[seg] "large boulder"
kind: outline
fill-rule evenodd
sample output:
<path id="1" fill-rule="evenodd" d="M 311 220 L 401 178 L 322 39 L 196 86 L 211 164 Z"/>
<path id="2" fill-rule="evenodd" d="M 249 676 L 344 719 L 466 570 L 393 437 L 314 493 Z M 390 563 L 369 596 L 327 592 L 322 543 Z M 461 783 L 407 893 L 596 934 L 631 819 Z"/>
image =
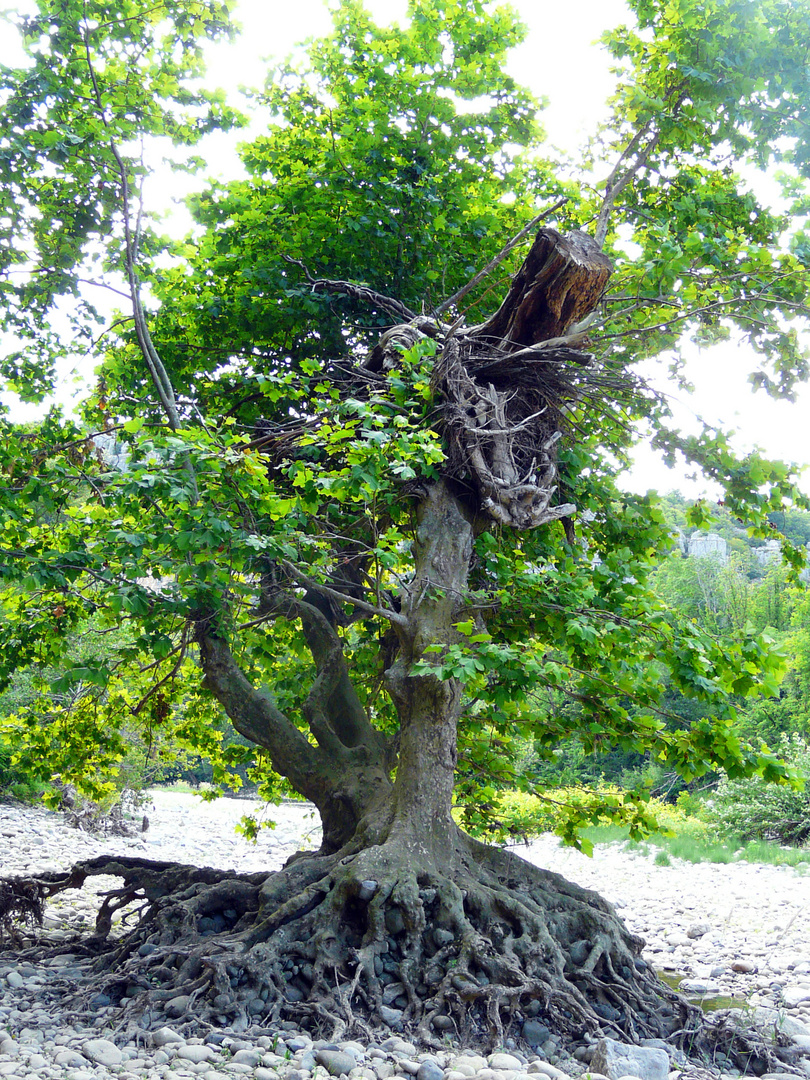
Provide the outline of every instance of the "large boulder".
<path id="1" fill-rule="evenodd" d="M 661 1049 L 624 1044 L 612 1039 L 605 1038 L 598 1042 L 590 1062 L 590 1071 L 602 1074 L 613 1080 L 620 1080 L 624 1077 L 632 1076 L 644 1080 L 668 1080 L 670 1062 L 668 1054 Z"/>

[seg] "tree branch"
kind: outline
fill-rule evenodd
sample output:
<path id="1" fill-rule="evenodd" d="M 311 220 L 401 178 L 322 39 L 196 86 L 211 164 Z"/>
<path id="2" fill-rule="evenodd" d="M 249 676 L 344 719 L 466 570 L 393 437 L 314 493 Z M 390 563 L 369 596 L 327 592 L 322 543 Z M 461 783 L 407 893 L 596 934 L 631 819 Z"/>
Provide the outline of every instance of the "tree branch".
<path id="1" fill-rule="evenodd" d="M 351 595 L 344 593 L 316 581 L 301 571 L 293 564 L 286 560 L 280 560 L 279 565 L 283 567 L 292 578 L 314 592 L 322 594 L 341 603 L 349 604 L 365 612 L 383 617 L 394 625 L 402 627 L 407 626 L 407 621 L 404 616 L 393 610 L 378 607 Z"/>
<path id="2" fill-rule="evenodd" d="M 316 794 L 321 795 L 323 763 L 317 750 L 277 706 L 268 693 L 253 686 L 236 662 L 226 641 L 208 632 L 205 622 L 199 621 L 196 626 L 196 635 L 206 686 L 225 710 L 237 731 L 252 742 L 268 751 L 273 769 L 280 775 L 287 777 L 298 791 L 317 802 Z"/>
<path id="3" fill-rule="evenodd" d="M 143 357 L 171 429 L 176 432 L 180 426 L 174 390 L 166 369 L 154 345 L 148 326 L 140 295 L 140 284 L 136 269 L 137 252 L 140 238 L 142 203 L 137 216 L 135 237 L 133 237 L 130 208 L 130 191 L 127 170 L 114 138 L 110 135 L 108 145 L 115 161 L 120 181 L 125 244 L 125 263 L 137 339 Z M 82 35 L 86 60 L 98 111 L 105 128 L 109 129 L 109 122 L 105 114 L 104 103 L 93 64 L 89 40 L 89 31 L 85 25 Z M 193 501 L 197 502 L 199 495 L 194 468 L 190 456 L 187 452 L 184 456 L 184 464 L 192 485 Z"/>
<path id="4" fill-rule="evenodd" d="M 661 138 L 661 129 L 654 130 L 654 126 L 659 117 L 655 114 L 635 133 L 625 149 L 621 153 L 605 183 L 605 193 L 598 217 L 594 238 L 600 250 L 604 244 L 611 214 L 617 197 L 646 164 Z M 665 98 L 670 98 L 674 93 L 679 95 L 672 107 L 671 116 L 676 114 L 684 98 L 682 91 L 686 80 L 682 80 L 665 94 Z M 650 136 L 645 146 L 640 145 L 649 132 Z M 629 162 L 620 173 L 623 163 Z"/>
<path id="5" fill-rule="evenodd" d="M 283 258 L 288 262 L 298 266 L 302 269 L 313 291 L 320 290 L 348 295 L 371 306 L 376 306 L 381 308 L 397 319 L 409 321 L 417 317 L 416 313 L 398 300 L 379 293 L 369 287 L 341 280 L 325 279 L 314 279 L 303 261 L 284 254 Z"/>
<path id="6" fill-rule="evenodd" d="M 318 673 L 304 709 L 310 727 L 318 742 L 326 748 L 326 742 L 336 736 L 343 748 L 354 748 L 364 744 L 383 764 L 389 760 L 389 740 L 370 723 L 368 715 L 357 694 L 348 669 L 341 639 L 327 616 L 316 603 L 288 592 L 273 589 L 273 582 L 267 583 L 262 577 L 261 621 L 274 614 L 299 618 Z"/>

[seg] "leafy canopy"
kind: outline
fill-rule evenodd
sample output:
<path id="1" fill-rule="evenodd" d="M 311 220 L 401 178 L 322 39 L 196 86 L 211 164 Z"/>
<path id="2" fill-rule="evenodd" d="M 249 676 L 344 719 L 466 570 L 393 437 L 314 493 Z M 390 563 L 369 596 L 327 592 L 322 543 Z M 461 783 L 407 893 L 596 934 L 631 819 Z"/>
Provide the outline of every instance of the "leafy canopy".
<path id="1" fill-rule="evenodd" d="M 540 211 L 557 228 L 590 231 L 603 241 L 616 269 L 588 334 L 616 397 L 585 397 L 568 409 L 558 499 L 578 506 L 577 539 L 555 526 L 522 535 L 492 526 L 478 535 L 469 596 L 452 640 L 429 642 L 418 664 L 464 686 L 467 703 L 460 726 L 459 788 L 471 822 L 498 786 L 536 782 L 517 749 L 550 759 L 559 740 L 573 732 L 588 752 L 614 746 L 650 753 L 692 777 L 719 763 L 733 776 L 755 769 L 783 777 L 776 759 L 741 744 L 732 731 L 736 698 L 776 690 L 782 661 L 765 635 L 747 632 L 723 641 L 672 617 L 647 587 L 654 560 L 669 544 L 668 527 L 654 498 L 623 495 L 615 483 L 642 420 L 667 455 L 683 454 L 725 486 L 727 506 L 764 535 L 768 514 L 801 500 L 791 468 L 755 455 L 738 461 L 719 430 L 686 439 L 671 428 L 666 403 L 626 381 L 636 362 L 656 355 L 677 368 L 684 343 L 734 335 L 747 343 L 755 384 L 784 395 L 808 373 L 800 336 L 807 318 L 807 67 L 802 44 L 808 4 L 766 0 L 634 0 L 635 24 L 606 35 L 620 72 L 612 117 L 579 162 L 558 160 L 543 146 L 535 101 L 502 70 L 506 53 L 523 32 L 510 9 L 452 0 L 413 0 L 405 27 L 377 27 L 357 0 L 339 4 L 331 37 L 311 43 L 305 68 L 278 67 L 254 101 L 272 116 L 266 133 L 241 148 L 246 178 L 203 186 L 191 202 L 196 227 L 182 243 L 160 237 L 140 199 L 145 159 L 156 136 L 183 150 L 239 116 L 200 82 L 202 41 L 230 33 L 227 5 L 213 2 L 150 5 L 40 0 L 40 16 L 18 21 L 30 65 L 2 72 L 0 300 L 12 343 L 2 367 L 8 386 L 32 401 L 48 395 L 57 358 L 69 352 L 98 367 L 81 422 L 52 411 L 30 430 L 5 419 L 2 442 L 2 678 L 31 667 L 41 682 L 43 702 L 17 713 L 5 726 L 42 769 L 81 777 L 92 757 L 94 782 L 126 755 L 126 735 L 161 733 L 215 757 L 220 778 L 243 748 L 223 752 L 216 707 L 197 674 L 192 622 L 212 619 L 246 675 L 301 727 L 316 667 L 293 602 L 267 608 L 267 595 L 353 596 L 332 611 L 364 710 L 383 731 L 397 724 L 381 678 L 397 649 L 386 614 L 411 571 L 414 495 L 442 473 L 445 452 L 432 376 L 434 342 L 416 341 L 393 370 L 359 383 L 356 363 L 390 325 L 407 320 L 384 297 L 415 313 L 437 310 Z M 444 314 L 473 323 L 494 311 L 522 257 L 520 247 Z M 780 163 L 792 212 L 781 216 L 762 206 L 746 176 Z M 668 726 L 664 696 L 671 686 L 708 707 L 686 731 Z M 87 297 L 87 280 L 130 296 L 109 325 Z M 76 636 L 99 645 L 75 660 Z"/>

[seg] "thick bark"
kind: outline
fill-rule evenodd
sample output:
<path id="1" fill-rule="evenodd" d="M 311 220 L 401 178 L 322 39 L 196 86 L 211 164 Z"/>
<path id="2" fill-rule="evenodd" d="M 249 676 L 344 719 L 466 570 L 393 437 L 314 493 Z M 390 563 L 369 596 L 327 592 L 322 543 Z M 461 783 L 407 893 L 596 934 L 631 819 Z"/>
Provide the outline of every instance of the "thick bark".
<path id="1" fill-rule="evenodd" d="M 322 610 L 312 604 L 302 603 L 300 609 L 304 633 L 322 682 L 322 694 L 309 696 L 323 698 L 322 703 L 313 701 L 313 708 L 321 706 L 328 719 L 328 724 L 344 747 L 353 748 L 365 743 L 374 748 L 380 760 L 385 761 L 390 751 L 388 740 L 370 723 L 350 676 L 339 636 Z"/>
<path id="2" fill-rule="evenodd" d="M 427 651 L 435 646 L 443 647 L 462 638 L 453 625 L 465 618 L 467 582 L 473 546 L 473 527 L 461 503 L 443 481 L 430 486 L 418 503 L 416 533 L 413 550 L 415 572 L 402 600 L 408 628 L 399 628 L 400 652 L 397 661 L 386 673 L 386 682 L 397 709 L 400 726 L 399 756 L 394 795 L 395 832 L 408 836 L 432 860 L 449 858 L 455 832 L 451 814 L 456 758 L 457 724 L 463 701 L 463 686 L 455 679 L 442 680 L 432 673 L 412 675 L 412 667 L 421 661 L 436 661 L 436 655 Z"/>

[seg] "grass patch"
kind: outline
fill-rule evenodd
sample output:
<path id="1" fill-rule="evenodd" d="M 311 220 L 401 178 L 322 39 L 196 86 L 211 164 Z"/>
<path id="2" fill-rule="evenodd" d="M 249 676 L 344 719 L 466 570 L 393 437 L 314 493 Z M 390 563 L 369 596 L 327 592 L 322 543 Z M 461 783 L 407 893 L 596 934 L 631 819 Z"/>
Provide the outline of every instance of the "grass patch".
<path id="1" fill-rule="evenodd" d="M 720 864 L 725 864 L 735 861 L 736 854 L 740 846 L 738 842 L 722 842 L 702 837 L 677 834 L 670 837 L 659 833 L 654 842 L 657 846 L 661 846 L 673 857 L 692 863 L 708 862 Z"/>
<path id="2" fill-rule="evenodd" d="M 613 825 L 606 825 L 604 826 L 589 826 L 582 829 L 581 832 L 582 836 L 590 840 L 593 845 L 602 844 L 626 842 L 630 845 L 637 843 L 631 840 L 629 834 L 629 828 L 623 826 Z"/>
<path id="3" fill-rule="evenodd" d="M 193 785 L 180 779 L 166 783 L 155 783 L 149 786 L 154 790 L 182 794 L 194 794 L 199 795 L 203 790 L 210 789 L 210 785 Z"/>
<path id="4" fill-rule="evenodd" d="M 630 839 L 628 829 L 616 826 L 590 826 L 582 832 L 594 846 L 598 844 L 624 843 L 628 850 L 641 851 L 646 854 L 652 846 L 659 849 L 654 860 L 656 865 L 670 865 L 672 857 L 692 863 L 707 862 L 721 864 L 743 861 L 757 864 L 798 867 L 801 871 L 810 868 L 810 851 L 806 848 L 788 848 L 766 841 L 749 841 L 746 845 L 735 839 L 723 842 L 710 839 L 701 830 L 696 833 L 682 832 L 672 835 L 658 832 L 652 834 L 641 844 Z"/>
<path id="5" fill-rule="evenodd" d="M 772 865 L 782 865 L 806 869 L 810 868 L 810 850 L 803 848 L 785 847 L 766 841 L 750 841 L 740 849 L 739 857 L 753 863 L 766 863 Z"/>

